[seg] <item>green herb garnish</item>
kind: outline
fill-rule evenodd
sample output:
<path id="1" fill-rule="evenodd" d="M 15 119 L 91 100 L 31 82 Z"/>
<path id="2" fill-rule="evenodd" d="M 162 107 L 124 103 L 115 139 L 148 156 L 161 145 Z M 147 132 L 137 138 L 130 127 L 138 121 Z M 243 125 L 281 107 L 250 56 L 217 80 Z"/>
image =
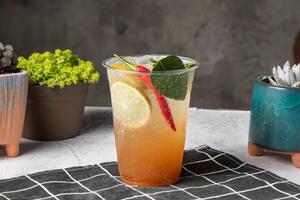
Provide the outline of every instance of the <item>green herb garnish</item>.
<path id="1" fill-rule="evenodd" d="M 191 62 L 188 62 L 184 64 L 185 68 L 189 68 L 194 66 L 197 64 L 193 61 L 189 61 Z"/>
<path id="2" fill-rule="evenodd" d="M 157 74 L 153 73 L 151 76 L 151 81 L 156 90 L 160 92 L 163 95 L 169 98 L 177 100 L 184 100 L 186 96 L 187 91 L 188 79 L 188 74 L 186 73 L 174 74 L 167 75 L 163 74 Z M 177 70 L 184 69 L 186 68 L 182 61 L 179 57 L 171 55 L 164 58 L 160 60 L 155 62 L 152 71 L 160 71 Z"/>

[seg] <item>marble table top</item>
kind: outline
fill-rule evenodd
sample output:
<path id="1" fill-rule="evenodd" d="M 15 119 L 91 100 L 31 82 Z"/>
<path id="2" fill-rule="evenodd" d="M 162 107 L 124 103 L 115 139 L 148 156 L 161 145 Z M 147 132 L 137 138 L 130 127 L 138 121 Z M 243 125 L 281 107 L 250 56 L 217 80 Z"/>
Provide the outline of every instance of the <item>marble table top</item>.
<path id="1" fill-rule="evenodd" d="M 116 160 L 116 155 L 112 125 L 112 119 L 111 108 L 90 107 L 86 107 L 81 133 L 80 135 L 74 138 L 61 141 L 45 142 L 33 141 L 22 139 L 21 144 L 21 154 L 19 157 L 11 158 L 6 157 L 4 151 L 4 147 L 0 147 L 0 179 L 4 179 L 31 173 L 47 170 L 86 165 Z M 231 154 L 237 157 L 243 161 L 263 168 L 294 182 L 300 184 L 300 169 L 295 168 L 292 164 L 289 156 L 280 156 L 271 154 L 267 154 L 261 157 L 252 157 L 247 154 L 249 111 L 223 110 L 210 110 L 191 108 L 189 114 L 189 119 L 187 132 L 186 149 L 206 144 L 211 147 Z"/>

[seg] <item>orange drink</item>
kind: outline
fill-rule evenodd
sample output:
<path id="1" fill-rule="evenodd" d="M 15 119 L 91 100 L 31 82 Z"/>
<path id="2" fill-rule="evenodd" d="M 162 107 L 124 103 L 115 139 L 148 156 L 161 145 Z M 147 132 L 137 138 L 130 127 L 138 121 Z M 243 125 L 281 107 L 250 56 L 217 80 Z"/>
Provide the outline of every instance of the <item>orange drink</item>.
<path id="1" fill-rule="evenodd" d="M 143 72 L 135 70 L 125 70 L 121 67 L 113 68 L 114 65 L 119 66 L 121 61 L 117 58 L 112 58 L 104 61 L 103 64 L 107 69 L 108 76 L 110 87 L 113 115 L 114 128 L 119 171 L 123 180 L 129 184 L 141 186 L 159 186 L 172 184 L 178 181 L 180 175 L 184 149 L 186 132 L 186 125 L 194 72 L 198 65 L 196 61 L 187 58 L 179 57 L 185 67 L 189 63 L 194 62 L 192 66 L 180 69 L 161 71 L 154 71 L 157 65 L 152 66 L 151 61 L 147 62 L 140 57 L 128 57 L 129 62 L 135 62 L 138 70 L 140 65 L 146 68 Z M 145 58 L 153 58 L 162 59 L 167 56 L 150 55 Z M 139 58 L 143 64 L 138 65 Z"/>

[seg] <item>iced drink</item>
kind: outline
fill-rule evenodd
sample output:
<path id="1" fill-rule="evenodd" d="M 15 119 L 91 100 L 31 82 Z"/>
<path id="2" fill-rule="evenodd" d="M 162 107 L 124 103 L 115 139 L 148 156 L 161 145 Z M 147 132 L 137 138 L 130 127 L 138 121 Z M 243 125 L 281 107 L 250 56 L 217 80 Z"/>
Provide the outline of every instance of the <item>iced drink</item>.
<path id="1" fill-rule="evenodd" d="M 154 71 L 157 66 L 157 62 L 168 56 L 147 55 L 149 56 L 112 58 L 102 62 L 107 69 L 110 88 L 113 113 L 113 119 L 116 145 L 119 170 L 123 181 L 133 185 L 144 186 L 159 186 L 172 184 L 178 181 L 180 175 L 184 150 L 188 112 L 194 72 L 198 65 L 197 62 L 191 59 L 180 57 L 184 68 L 174 67 L 174 70 L 159 70 Z M 128 67 L 125 62 L 134 63 L 135 68 Z M 164 63 L 160 63 L 163 65 L 172 65 L 172 59 Z M 147 68 L 143 70 L 140 66 Z"/>

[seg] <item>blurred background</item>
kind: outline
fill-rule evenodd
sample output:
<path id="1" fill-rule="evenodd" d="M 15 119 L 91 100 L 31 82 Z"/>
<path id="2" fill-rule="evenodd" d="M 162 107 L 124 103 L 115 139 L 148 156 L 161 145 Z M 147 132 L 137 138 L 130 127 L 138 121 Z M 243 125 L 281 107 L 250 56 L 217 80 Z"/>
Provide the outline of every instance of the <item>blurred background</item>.
<path id="1" fill-rule="evenodd" d="M 1 21 L 0 34 L 0 42 L 9 43 L 15 47 L 15 52 L 26 57 L 35 51 L 53 50 L 57 48 L 69 48 L 84 59 L 91 60 L 101 73 L 101 79 L 97 85 L 91 86 L 88 99 L 88 105 L 110 106 L 110 99 L 106 71 L 101 65 L 101 61 L 115 53 L 128 55 L 133 54 L 163 53 L 180 55 L 194 58 L 201 62 L 201 66 L 196 73 L 193 89 L 191 105 L 202 108 L 249 109 L 252 83 L 255 76 L 270 73 L 273 65 L 282 65 L 287 59 L 294 63 L 294 53 L 298 62 L 297 56 L 300 52 L 296 38 L 300 25 L 300 0 L 285 1 L 281 0 L 190 0 L 142 0 L 43 0 L 0 0 L 0 17 Z"/>

